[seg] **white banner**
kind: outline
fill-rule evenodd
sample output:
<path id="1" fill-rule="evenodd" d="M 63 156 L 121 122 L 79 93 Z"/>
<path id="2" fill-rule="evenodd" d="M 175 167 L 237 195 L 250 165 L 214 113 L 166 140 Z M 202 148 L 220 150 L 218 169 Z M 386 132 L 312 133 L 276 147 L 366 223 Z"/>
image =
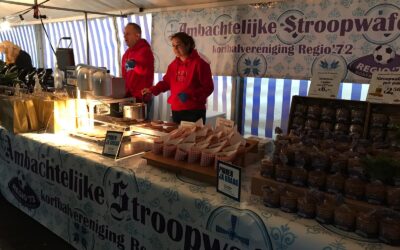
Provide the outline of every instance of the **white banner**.
<path id="1" fill-rule="evenodd" d="M 153 14 L 153 47 L 156 59 L 156 72 L 165 72 L 169 63 L 174 59 L 169 37 L 173 33 L 183 31 L 191 35 L 195 38 L 197 50 L 210 59 L 213 75 L 223 75 L 307 79 L 311 77 L 313 71 L 323 66 L 334 69 L 340 69 L 343 73 L 342 79 L 349 82 L 368 82 L 374 71 L 400 71 L 400 55 L 396 53 L 400 47 L 400 0 L 384 1 L 385 0 L 335 1 L 304 1 L 296 0 L 289 2 L 281 2 L 264 6 L 257 8 L 251 5 L 169 12 L 162 12 Z"/>

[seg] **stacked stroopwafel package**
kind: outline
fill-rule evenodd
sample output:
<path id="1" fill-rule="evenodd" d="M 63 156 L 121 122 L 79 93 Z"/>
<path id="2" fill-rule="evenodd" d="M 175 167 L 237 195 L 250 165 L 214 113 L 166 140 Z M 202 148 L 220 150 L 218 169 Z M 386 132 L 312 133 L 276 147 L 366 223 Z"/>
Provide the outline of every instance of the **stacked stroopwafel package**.
<path id="1" fill-rule="evenodd" d="M 218 127 L 214 129 L 210 126 L 206 125 L 204 126 L 202 122 L 198 122 L 192 126 L 181 126 L 164 137 L 157 138 L 154 141 L 152 152 L 157 155 L 161 155 L 166 158 L 173 158 L 177 161 L 187 162 L 193 164 L 198 164 L 203 167 L 215 167 L 217 161 L 234 162 L 238 154 L 242 153 L 243 150 L 246 143 L 245 139 L 239 134 L 235 128 Z"/>

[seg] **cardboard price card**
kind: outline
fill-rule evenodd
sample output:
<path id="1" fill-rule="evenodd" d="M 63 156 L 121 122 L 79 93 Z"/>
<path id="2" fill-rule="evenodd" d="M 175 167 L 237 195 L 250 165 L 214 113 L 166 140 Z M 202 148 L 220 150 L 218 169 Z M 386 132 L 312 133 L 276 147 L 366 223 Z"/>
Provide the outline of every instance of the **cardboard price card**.
<path id="1" fill-rule="evenodd" d="M 374 72 L 371 79 L 368 93 L 367 97 L 367 101 L 381 103 L 389 103 L 400 104 L 400 73 L 386 72 Z"/>
<path id="2" fill-rule="evenodd" d="M 314 73 L 311 80 L 311 84 L 310 88 L 309 93 L 308 95 L 313 97 L 330 98 L 336 98 L 338 93 L 339 87 L 341 80 L 341 75 L 339 72 L 328 70 L 330 71 L 319 71 Z"/>
<path id="3" fill-rule="evenodd" d="M 219 192 L 235 200 L 240 202 L 241 188 L 241 168 L 238 167 L 223 161 L 218 161 L 217 164 L 217 192 Z"/>
<path id="4" fill-rule="evenodd" d="M 103 151 L 102 154 L 106 156 L 113 157 L 118 157 L 119 152 L 122 140 L 123 134 L 123 132 L 119 131 L 107 131 L 106 137 L 105 140 L 103 147 Z"/>

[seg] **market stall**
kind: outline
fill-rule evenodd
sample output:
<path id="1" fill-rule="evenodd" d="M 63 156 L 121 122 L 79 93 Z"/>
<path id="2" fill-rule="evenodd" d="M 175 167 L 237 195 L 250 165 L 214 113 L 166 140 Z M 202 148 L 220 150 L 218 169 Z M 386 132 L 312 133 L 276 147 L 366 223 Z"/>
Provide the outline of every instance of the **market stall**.
<path id="1" fill-rule="evenodd" d="M 18 74 L 7 68 L 0 76 L 0 191 L 8 201 L 78 249 L 380 249 L 396 249 L 400 243 L 399 133 L 400 121 L 398 106 L 400 101 L 398 40 L 400 0 L 390 4 L 384 1 L 277 1 L 264 3 L 235 1 L 169 9 L 143 8 L 127 0 L 124 8 L 133 7 L 135 13 L 152 12 L 152 45 L 154 52 L 154 69 L 160 81 L 173 57 L 170 36 L 181 30 L 196 39 L 196 55 L 206 68 L 197 80 L 207 74 L 207 92 L 202 94 L 203 87 L 189 93 L 193 99 L 201 99 L 201 107 L 215 106 L 214 112 L 207 112 L 208 124 L 185 122 L 179 124 L 171 123 L 164 96 L 157 101 L 154 109 L 165 119 L 146 120 L 146 103 L 135 103 L 139 96 L 127 98 L 123 78 L 111 76 L 109 70 L 119 75 L 124 26 L 128 23 L 120 19 L 123 13 L 112 13 L 100 28 L 98 19 L 92 22 L 91 34 L 87 14 L 107 14 L 84 10 L 85 22 L 58 25 L 42 24 L 56 35 L 46 41 L 41 64 L 52 68 L 58 61 L 65 64 L 63 80 L 58 66 L 54 68 L 54 83 L 50 88 L 44 82 L 49 74 L 47 70 L 35 71 L 23 79 L 14 79 Z M 72 39 L 62 32 L 75 32 L 85 24 L 85 36 L 76 50 L 66 49 L 69 59 L 53 56 L 51 42 Z M 346 101 L 339 98 L 345 80 L 371 83 L 367 101 Z M 181 91 L 172 97 L 181 109 L 190 97 Z M 272 77 L 312 79 L 310 84 L 303 80 L 294 88 L 289 79 L 278 82 Z M 241 131 L 267 135 L 269 139 L 255 137 L 247 140 Z M 36 2 L 31 9 L 41 19 L 40 9 L 47 6 Z M 113 44 L 109 52 L 100 51 L 101 41 Z M 139 92 L 143 102 L 146 95 L 169 89 L 164 86 L 153 92 Z M 221 83 L 212 78 L 209 67 L 214 74 L 225 75 Z M 186 72 L 178 71 L 171 79 L 184 78 Z M 135 68 L 136 61 L 130 61 L 121 67 Z M 148 33 L 147 18 L 136 16 L 136 21 L 144 21 Z M 292 96 L 297 92 L 309 95 L 314 97 Z M 230 106 L 228 120 L 221 119 Z M 74 54 L 83 64 L 73 63 Z M 58 33 L 53 30 L 66 26 L 64 31 Z M 232 83 L 227 83 L 226 76 L 231 76 Z M 212 97 L 212 105 L 204 100 Z"/>
<path id="2" fill-rule="evenodd" d="M 396 249 L 393 247 L 338 230 L 332 226 L 320 224 L 313 220 L 304 219 L 294 214 L 288 214 L 277 209 L 265 207 L 260 197 L 250 195 L 251 172 L 258 164 L 246 169 L 243 181 L 243 193 L 241 203 L 216 192 L 215 187 L 147 165 L 145 161 L 139 157 L 116 161 L 94 153 L 81 141 L 55 134 L 34 134 L 14 135 L 1 128 L 0 134 L 1 138 L 1 192 L 6 199 L 78 249 L 279 249 L 312 249 L 333 248 L 356 249 Z"/>

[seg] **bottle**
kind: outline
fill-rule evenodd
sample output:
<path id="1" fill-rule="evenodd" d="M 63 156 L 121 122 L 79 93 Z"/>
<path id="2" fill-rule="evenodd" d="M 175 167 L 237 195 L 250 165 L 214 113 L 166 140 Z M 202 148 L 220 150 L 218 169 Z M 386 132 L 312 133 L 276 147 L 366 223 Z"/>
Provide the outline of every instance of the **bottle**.
<path id="1" fill-rule="evenodd" d="M 20 89 L 20 85 L 18 82 L 15 86 L 15 89 L 14 96 L 21 96 Z"/>
<path id="2" fill-rule="evenodd" d="M 36 72 L 34 78 L 35 79 L 34 92 L 35 93 L 40 93 L 42 92 L 42 88 L 40 84 L 38 75 Z"/>
<path id="3" fill-rule="evenodd" d="M 54 87 L 57 91 L 57 89 L 61 89 L 63 86 L 63 73 L 58 67 L 56 62 L 56 64 L 54 72 Z"/>
<path id="4" fill-rule="evenodd" d="M 111 97 L 113 94 L 111 79 L 110 70 L 108 70 L 106 71 L 105 80 L 105 96 Z"/>

